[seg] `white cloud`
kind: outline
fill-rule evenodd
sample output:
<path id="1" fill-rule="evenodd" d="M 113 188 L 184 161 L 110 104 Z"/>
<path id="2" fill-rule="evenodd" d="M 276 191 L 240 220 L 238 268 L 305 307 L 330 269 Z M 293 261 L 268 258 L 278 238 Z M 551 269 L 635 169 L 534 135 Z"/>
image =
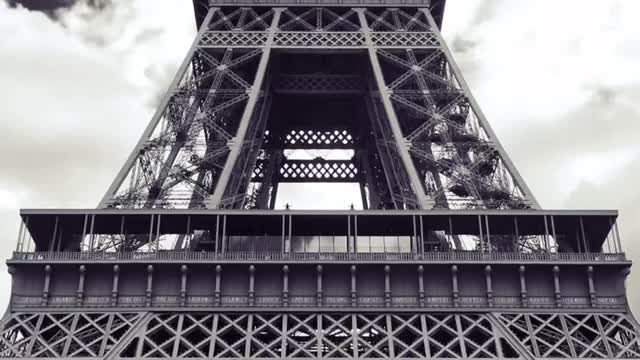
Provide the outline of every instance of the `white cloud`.
<path id="1" fill-rule="evenodd" d="M 468 79 L 485 109 L 500 109 L 492 119 L 495 127 L 501 130 L 513 125 L 514 121 L 531 123 L 552 122 L 554 117 L 582 105 L 596 88 L 624 87 L 635 84 L 637 79 L 633 74 L 640 54 L 640 33 L 635 31 L 637 22 L 634 16 L 640 9 L 640 2 L 626 1 L 543 0 L 539 1 L 500 1 L 496 4 L 489 20 L 476 22 L 447 32 L 453 44 L 462 43 L 468 46 L 458 46 L 460 60 Z M 457 15 L 450 12 L 444 16 Z"/>

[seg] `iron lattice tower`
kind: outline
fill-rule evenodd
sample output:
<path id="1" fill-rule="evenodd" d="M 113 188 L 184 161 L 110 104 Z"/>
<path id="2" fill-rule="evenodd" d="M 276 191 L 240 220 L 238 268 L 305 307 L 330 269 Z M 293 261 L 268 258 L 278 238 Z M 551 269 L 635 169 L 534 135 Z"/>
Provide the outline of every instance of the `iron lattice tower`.
<path id="1" fill-rule="evenodd" d="M 175 358 L 403 359 L 416 358 L 639 358 L 638 326 L 627 306 L 624 282 L 630 266 L 620 244 L 615 211 L 542 211 L 480 111 L 440 34 L 445 1 L 362 1 L 220 0 L 207 4 L 195 0 L 198 35 L 149 126 L 97 209 L 22 209 L 17 249 L 8 263 L 13 279 L 10 308 L 0 323 L 0 356 L 10 358 L 154 359 Z M 364 210 L 307 211 L 274 209 L 280 183 L 344 182 L 358 185 Z"/>

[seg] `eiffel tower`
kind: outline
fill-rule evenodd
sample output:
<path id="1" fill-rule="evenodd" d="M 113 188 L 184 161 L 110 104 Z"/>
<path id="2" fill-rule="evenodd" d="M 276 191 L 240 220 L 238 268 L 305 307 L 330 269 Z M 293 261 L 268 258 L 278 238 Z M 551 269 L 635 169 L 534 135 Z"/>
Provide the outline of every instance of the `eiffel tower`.
<path id="1" fill-rule="evenodd" d="M 543 210 L 537 203 L 478 107 L 440 33 L 445 6 L 444 0 L 323 0 L 217 0 L 210 3 L 194 0 L 197 35 L 164 98 L 140 140 L 96 209 L 22 209 L 17 247 L 7 265 L 13 281 L 9 308 L 0 323 L 0 356 L 5 358 L 112 359 L 252 359 L 427 359 L 640 358 L 638 326 L 628 306 L 624 283 L 631 264 L 622 250 L 615 211 Z M 344 183 L 362 204 L 329 211 L 279 208 L 277 200 L 295 182 L 310 187 L 323 183 Z M 322 195 L 340 200 L 345 194 L 326 191 Z"/>

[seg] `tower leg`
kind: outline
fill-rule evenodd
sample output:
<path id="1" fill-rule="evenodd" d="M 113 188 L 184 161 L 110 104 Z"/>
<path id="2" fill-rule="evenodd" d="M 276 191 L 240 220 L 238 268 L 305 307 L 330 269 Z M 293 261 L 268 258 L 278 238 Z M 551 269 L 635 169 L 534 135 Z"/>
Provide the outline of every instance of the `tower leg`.
<path id="1" fill-rule="evenodd" d="M 279 20 L 283 9 L 276 8 L 269 31 L 268 38 L 262 50 L 262 53 L 253 85 L 250 90 L 249 97 L 241 119 L 240 124 L 231 145 L 231 149 L 217 183 L 215 191 L 209 198 L 205 200 L 205 205 L 209 208 L 217 208 L 221 203 L 229 180 L 243 145 L 246 134 L 249 127 L 249 123 L 253 115 L 254 109 L 262 88 L 271 52 L 271 48 Z"/>
<path id="2" fill-rule="evenodd" d="M 152 119 L 147 126 L 134 149 L 99 203 L 98 208 L 105 208 L 109 206 L 112 198 L 123 184 L 125 179 L 134 166 L 140 153 L 160 122 L 175 90 L 183 80 L 192 62 L 194 55 L 203 36 L 208 29 L 211 20 L 214 14 L 218 9 L 216 8 L 210 8 L 188 52 L 178 70 L 168 90 L 164 95 Z"/>
<path id="3" fill-rule="evenodd" d="M 382 72 L 372 40 L 369 27 L 363 9 L 357 9 L 358 15 L 363 33 L 366 41 L 368 55 L 371 63 L 377 87 L 379 91 L 381 100 L 389 122 L 397 148 L 398 153 L 409 177 L 411 186 L 421 208 L 426 209 L 432 208 L 436 203 L 425 194 L 423 182 L 420 179 L 417 172 L 408 150 L 408 145 L 404 137 L 398 120 L 388 95 Z"/>

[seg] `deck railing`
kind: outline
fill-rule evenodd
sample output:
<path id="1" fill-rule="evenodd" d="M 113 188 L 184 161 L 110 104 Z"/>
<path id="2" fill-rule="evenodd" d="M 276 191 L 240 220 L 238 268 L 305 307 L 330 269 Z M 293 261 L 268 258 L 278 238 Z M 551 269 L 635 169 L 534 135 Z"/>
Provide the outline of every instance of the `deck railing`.
<path id="1" fill-rule="evenodd" d="M 324 252 L 308 253 L 296 252 L 292 253 L 270 252 L 228 252 L 224 253 L 160 251 L 161 252 L 14 252 L 11 261 L 102 261 L 107 262 L 134 261 L 278 261 L 348 262 L 353 261 L 416 261 L 439 262 L 601 262 L 621 262 L 626 261 L 625 253 L 520 253 L 498 252 L 475 252 L 471 251 L 459 252 L 395 253 L 340 253 Z"/>

